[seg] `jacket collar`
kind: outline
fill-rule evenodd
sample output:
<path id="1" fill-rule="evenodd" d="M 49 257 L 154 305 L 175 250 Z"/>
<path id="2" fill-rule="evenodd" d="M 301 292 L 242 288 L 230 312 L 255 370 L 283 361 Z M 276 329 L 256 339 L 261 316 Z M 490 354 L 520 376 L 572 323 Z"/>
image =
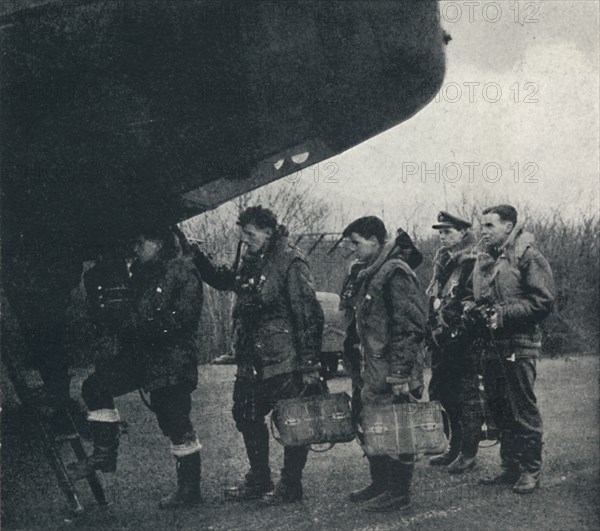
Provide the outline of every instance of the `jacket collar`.
<path id="1" fill-rule="evenodd" d="M 280 252 L 285 249 L 288 244 L 289 240 L 287 228 L 280 224 L 274 231 L 268 242 L 264 251 L 250 252 L 246 252 L 242 260 L 248 263 L 256 263 L 266 258 L 270 258 L 276 255 Z"/>
<path id="2" fill-rule="evenodd" d="M 493 254 L 491 249 L 488 246 L 484 251 L 477 254 L 479 267 L 484 268 L 493 265 L 500 256 L 510 255 L 519 261 L 526 249 L 534 243 L 535 239 L 533 234 L 524 230 L 522 224 L 517 224 L 506 240 L 503 245 L 498 248 L 497 254 Z"/>
<path id="3" fill-rule="evenodd" d="M 385 242 L 380 251 L 379 254 L 371 264 L 367 266 L 358 273 L 357 280 L 361 282 L 372 277 L 382 266 L 385 262 L 395 254 L 396 246 L 395 240 L 391 239 Z M 399 255 L 398 258 L 402 258 Z"/>
<path id="4" fill-rule="evenodd" d="M 423 256 L 421 252 L 407 233 L 402 228 L 398 228 L 395 241 L 399 254 L 399 258 L 403 259 L 413 270 L 422 264 L 423 260 Z"/>
<path id="5" fill-rule="evenodd" d="M 476 243 L 475 239 L 472 233 L 468 232 L 460 242 L 454 246 L 450 247 L 441 247 L 438 251 L 435 258 L 436 266 L 443 255 L 447 253 L 448 263 L 454 262 L 459 263 L 471 260 L 475 260 L 476 256 L 474 250 Z"/>
<path id="6" fill-rule="evenodd" d="M 472 233 L 468 232 L 462 240 L 457 244 L 451 247 L 441 247 L 437 252 L 434 260 L 432 280 L 426 290 L 427 295 L 434 295 L 441 284 L 445 282 L 444 278 L 452 264 L 462 264 L 469 261 L 474 261 L 477 257 L 475 249 L 476 244 L 475 239 Z"/>
<path id="7" fill-rule="evenodd" d="M 535 239 L 533 234 L 524 230 L 522 224 L 517 224 L 504 243 L 498 250 L 500 255 L 509 252 L 516 251 L 517 256 L 521 256 L 526 248 L 534 243 Z"/>
<path id="8" fill-rule="evenodd" d="M 268 245 L 264 253 L 264 256 L 271 257 L 278 254 L 287 247 L 289 239 L 286 231 L 282 230 L 282 226 L 279 226 L 274 232 Z"/>

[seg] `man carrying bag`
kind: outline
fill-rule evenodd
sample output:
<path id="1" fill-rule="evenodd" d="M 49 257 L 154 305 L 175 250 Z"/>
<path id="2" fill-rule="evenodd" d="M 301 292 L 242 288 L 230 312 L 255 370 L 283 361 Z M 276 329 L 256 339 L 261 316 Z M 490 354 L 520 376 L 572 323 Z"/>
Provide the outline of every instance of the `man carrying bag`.
<path id="1" fill-rule="evenodd" d="M 319 354 L 322 337 L 324 316 L 316 297 L 308 264 L 298 249 L 289 242 L 287 230 L 279 224 L 273 212 L 260 206 L 246 208 L 238 218 L 242 241 L 247 248 L 238 267 L 217 266 L 198 247 L 194 248 L 194 261 L 204 281 L 216 289 L 235 292 L 236 300 L 233 311 L 234 351 L 238 368 L 233 393 L 233 415 L 237 428 L 243 436 L 250 468 L 241 485 L 227 491 L 239 499 L 251 500 L 260 499 L 273 490 L 269 460 L 269 436 L 265 418 L 279 401 L 289 399 L 320 394 L 325 392 L 319 374 Z M 298 502 L 303 498 L 302 477 L 308 454 L 308 446 L 286 446 L 280 480 L 270 500 L 274 503 Z"/>
<path id="2" fill-rule="evenodd" d="M 420 398 L 423 388 L 423 368 L 424 360 L 422 342 L 425 336 L 427 320 L 424 297 L 412 268 L 420 264 L 422 257 L 406 233 L 400 230 L 395 240 L 387 240 L 387 233 L 383 222 L 377 217 L 370 216 L 355 220 L 343 231 L 343 236 L 352 242 L 358 259 L 366 265 L 357 276 L 361 287 L 356 300 L 356 331 L 360 342 L 362 386 L 358 407 L 409 402 L 412 398 Z M 368 456 L 372 483 L 365 488 L 349 495 L 352 502 L 365 502 L 364 509 L 369 512 L 383 512 L 397 510 L 407 510 L 410 506 L 410 492 L 415 458 L 414 454 L 402 455 Z"/>

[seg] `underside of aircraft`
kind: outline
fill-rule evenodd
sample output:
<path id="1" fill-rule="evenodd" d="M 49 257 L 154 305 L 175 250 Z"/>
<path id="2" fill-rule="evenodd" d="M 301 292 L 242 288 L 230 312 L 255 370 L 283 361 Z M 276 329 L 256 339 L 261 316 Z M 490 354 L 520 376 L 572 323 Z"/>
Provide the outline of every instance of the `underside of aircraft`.
<path id="1" fill-rule="evenodd" d="M 29 0 L 3 3 L 0 18 L 2 97 L 0 116 L 2 175 L 2 270 L 4 291 L 20 323 L 63 320 L 69 292 L 80 280 L 82 262 L 127 241 L 137 230 L 150 224 L 171 225 L 211 209 L 239 195 L 338 154 L 410 118 L 433 98 L 444 80 L 446 36 L 441 28 L 436 0 L 364 1 L 145 1 L 82 0 L 78 2 Z M 31 348 L 60 350 L 60 345 L 37 345 Z"/>

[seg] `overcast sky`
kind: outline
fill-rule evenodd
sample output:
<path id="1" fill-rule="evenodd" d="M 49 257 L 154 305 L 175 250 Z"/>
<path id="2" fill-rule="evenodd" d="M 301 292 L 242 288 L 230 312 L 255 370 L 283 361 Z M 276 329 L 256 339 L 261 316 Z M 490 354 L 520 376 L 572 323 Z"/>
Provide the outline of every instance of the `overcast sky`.
<path id="1" fill-rule="evenodd" d="M 440 96 L 410 120 L 332 159 L 338 166 L 338 183 L 312 185 L 312 194 L 342 201 L 351 215 L 383 214 L 388 224 L 397 224 L 420 203 L 424 205 L 415 220 L 420 229 L 427 229 L 439 209 L 445 209 L 447 198 L 450 209 L 463 193 L 487 202 L 506 199 L 516 204 L 527 202 L 541 209 L 561 207 L 567 216 L 576 215 L 578 209 L 589 205 L 598 211 L 599 90 L 598 47 L 599 3 L 594 0 L 564 1 L 551 0 L 539 2 L 519 2 L 518 20 L 514 1 L 481 2 L 469 12 L 469 2 L 441 2 L 443 25 L 453 38 L 447 48 L 447 75 Z M 435 183 L 435 175 L 422 174 L 422 164 L 435 171 L 437 162 L 440 169 L 440 183 Z M 484 177 L 482 168 L 487 164 L 487 181 Z M 293 186 L 287 182 L 276 185 Z"/>

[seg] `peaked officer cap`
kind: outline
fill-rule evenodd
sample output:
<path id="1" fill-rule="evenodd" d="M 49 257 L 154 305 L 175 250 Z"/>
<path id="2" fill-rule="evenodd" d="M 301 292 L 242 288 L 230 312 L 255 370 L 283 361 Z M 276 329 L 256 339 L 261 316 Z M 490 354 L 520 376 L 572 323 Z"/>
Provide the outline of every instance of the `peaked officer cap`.
<path id="1" fill-rule="evenodd" d="M 473 225 L 471 223 L 459 217 L 452 215 L 447 212 L 441 211 L 438 215 L 437 219 L 438 223 L 432 226 L 433 229 L 454 228 L 460 230 L 466 229 L 471 227 Z"/>

